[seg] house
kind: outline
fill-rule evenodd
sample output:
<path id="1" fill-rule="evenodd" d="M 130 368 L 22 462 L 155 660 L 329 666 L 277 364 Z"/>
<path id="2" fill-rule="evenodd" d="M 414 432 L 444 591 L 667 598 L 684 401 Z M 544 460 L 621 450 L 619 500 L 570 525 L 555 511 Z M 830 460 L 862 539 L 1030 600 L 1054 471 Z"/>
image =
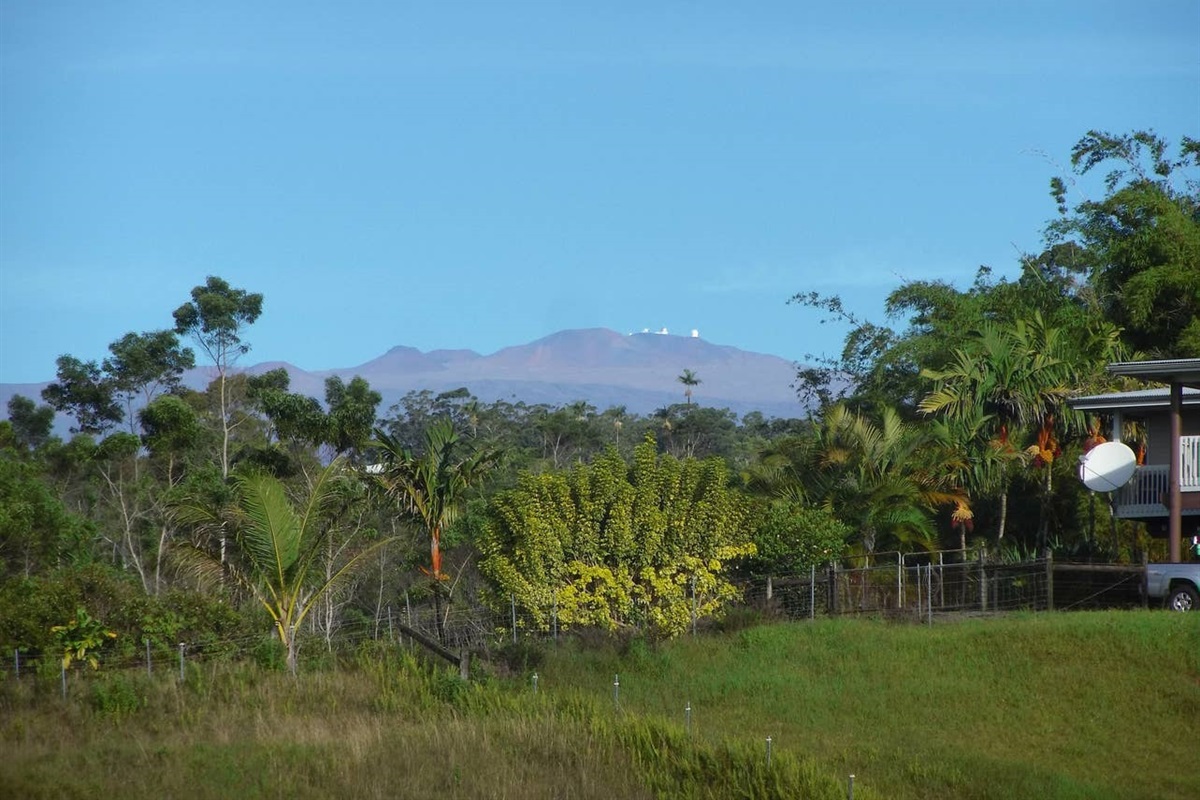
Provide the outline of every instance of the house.
<path id="1" fill-rule="evenodd" d="M 1170 562 L 1182 561 L 1183 540 L 1200 535 L 1200 358 L 1111 363 L 1107 370 L 1115 375 L 1168 384 L 1168 388 L 1116 393 L 1074 398 L 1068 404 L 1076 410 L 1105 417 L 1111 422 L 1109 439 L 1121 441 L 1126 422 L 1135 421 L 1143 427 L 1144 456 L 1130 481 L 1115 493 L 1114 510 L 1117 517 L 1145 522 L 1150 534 L 1168 537 Z"/>

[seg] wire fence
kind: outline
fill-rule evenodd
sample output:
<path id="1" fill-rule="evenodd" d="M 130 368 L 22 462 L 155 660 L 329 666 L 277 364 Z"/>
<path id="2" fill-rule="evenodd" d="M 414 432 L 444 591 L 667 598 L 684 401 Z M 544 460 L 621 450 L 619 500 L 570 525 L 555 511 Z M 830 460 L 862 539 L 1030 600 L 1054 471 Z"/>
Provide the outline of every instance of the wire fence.
<path id="1" fill-rule="evenodd" d="M 1143 566 L 1063 563 L 1047 558 L 1011 563 L 990 560 L 985 553 L 944 552 L 919 554 L 877 554 L 852 566 L 833 564 L 809 570 L 808 574 L 755 577 L 742 582 L 740 607 L 768 616 L 795 620 L 864 614 L 931 625 L 938 619 L 1024 610 L 1038 611 L 1145 607 Z M 382 607 L 376 616 L 357 615 L 341 621 L 326 632 L 306 631 L 301 641 L 304 654 L 351 648 L 363 641 L 384 639 L 402 646 L 423 649 L 459 666 L 464 677 L 471 654 L 486 656 L 507 645 L 528 642 L 542 643 L 585 632 L 560 626 L 556 607 L 546 610 L 550 625 L 535 626 L 513 598 L 506 608 L 487 607 L 474 598 L 412 601 L 406 593 L 398 604 Z M 189 663 L 217 658 L 280 658 L 275 635 L 265 632 L 168 645 L 150 636 L 140 638 L 144 648 L 135 655 L 101 653 L 104 669 L 178 670 L 182 679 Z M 16 680 L 31 676 L 60 679 L 65 693 L 68 675 L 87 671 L 62 667 L 60 656 L 18 647 L 10 647 L 0 677 Z M 689 630 L 694 634 L 710 621 L 694 618 Z"/>

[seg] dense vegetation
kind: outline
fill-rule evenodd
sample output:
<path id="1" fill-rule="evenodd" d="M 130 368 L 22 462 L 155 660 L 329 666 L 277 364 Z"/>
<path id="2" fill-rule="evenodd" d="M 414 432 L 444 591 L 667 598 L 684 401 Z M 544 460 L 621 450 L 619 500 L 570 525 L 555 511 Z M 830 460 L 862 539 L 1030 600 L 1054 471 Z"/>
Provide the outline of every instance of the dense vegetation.
<path id="1" fill-rule="evenodd" d="M 687 369 L 678 377 L 682 402 L 645 416 L 578 403 L 557 407 L 477 400 L 467 387 L 449 393 L 413 392 L 388 409 L 364 379 L 328 378 L 323 399 L 292 392 L 284 369 L 253 376 L 237 370 L 255 322 L 268 308 L 264 297 L 210 275 L 175 312 L 173 327 L 121 336 L 101 364 L 63 355 L 41 400 L 16 396 L 0 426 L 0 648 L 73 668 L 174 651 L 179 641 L 208 656 L 220 656 L 230 642 L 269 635 L 295 674 L 306 642 L 332 653 L 345 630 L 380 626 L 394 607 L 429 609 L 435 639 L 462 643 L 455 621 L 480 608 L 512 619 L 471 646 L 491 647 L 512 630 L 568 629 L 668 638 L 730 611 L 747 576 L 794 574 L 831 561 L 880 553 L 949 550 L 966 559 L 981 545 L 1005 558 L 1040 552 L 1135 561 L 1157 545 L 1131 524 L 1099 540 L 1093 526 L 1110 524 L 1073 478 L 1074 457 L 1105 428 L 1065 405 L 1072 393 L 1124 388 L 1103 370 L 1108 361 L 1149 356 L 1200 357 L 1200 193 L 1190 171 L 1200 164 L 1200 144 L 1186 137 L 1173 158 L 1166 143 L 1148 132 L 1119 136 L 1092 132 L 1071 154 L 1079 181 L 1108 166 L 1102 199 L 1070 204 L 1074 181 L 1060 176 L 1050 184 L 1060 214 L 1047 226 L 1045 251 L 1022 258 L 1017 279 L 996 279 L 984 268 L 966 289 L 938 282 L 905 282 L 887 298 L 888 327 L 848 315 L 839 298 L 800 292 L 792 300 L 848 324 L 842 358 L 800 369 L 797 388 L 813 407 L 808 419 L 743 418 L 703 404 L 703 376 Z M 595 727 L 586 712 L 544 711 L 527 718 L 487 718 L 503 745 L 518 748 L 560 725 L 596 744 L 579 763 L 578 792 L 587 797 L 590 773 L 617 770 L 635 748 L 678 734 Z M 216 376 L 203 392 L 180 383 L 200 354 Z M 937 779 L 958 788 L 983 762 L 966 759 Z M 842 708 L 857 726 L 884 726 L 867 705 Z M 363 747 L 368 761 L 403 735 L 391 729 Z M 362 702 L 385 679 L 360 663 Z M 180 688 L 146 687 L 159 704 L 180 703 Z M 68 415 L 73 436 L 65 441 L 52 434 L 56 414 Z M 1137 449 L 1145 433 L 1131 419 L 1122 437 Z M 742 758 L 714 749 L 700 770 Z M 1033 780 L 1053 784 L 1055 763 L 1040 763 Z M 803 656 L 773 644 L 764 649 L 789 663 Z M 814 748 L 837 762 L 836 735 Z M 955 695 L 966 688 L 946 684 L 921 696 Z M 1072 766 L 1066 786 L 1089 786 Z M 171 793 L 171 786 L 147 784 L 147 793 Z M 1008 692 L 1014 676 L 992 676 Z M 1002 715 L 996 725 L 1024 724 Z"/>

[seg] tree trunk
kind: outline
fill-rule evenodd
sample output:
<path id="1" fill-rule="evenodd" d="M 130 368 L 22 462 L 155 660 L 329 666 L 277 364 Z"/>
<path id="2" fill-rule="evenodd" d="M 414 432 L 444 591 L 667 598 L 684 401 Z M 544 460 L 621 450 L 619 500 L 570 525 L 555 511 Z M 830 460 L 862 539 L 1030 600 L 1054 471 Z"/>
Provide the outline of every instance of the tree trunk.
<path id="1" fill-rule="evenodd" d="M 998 534 L 997 541 L 1002 542 L 1005 532 L 1007 517 L 1007 504 L 1008 498 L 1007 487 L 1001 492 L 1000 501 L 1000 513 Z"/>

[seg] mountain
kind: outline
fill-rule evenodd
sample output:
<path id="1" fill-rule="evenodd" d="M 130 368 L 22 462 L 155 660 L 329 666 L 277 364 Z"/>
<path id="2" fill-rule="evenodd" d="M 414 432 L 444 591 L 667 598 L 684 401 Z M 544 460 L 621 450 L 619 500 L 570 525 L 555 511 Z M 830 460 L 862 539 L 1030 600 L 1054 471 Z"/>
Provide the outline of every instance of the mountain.
<path id="1" fill-rule="evenodd" d="M 502 400 L 559 405 L 584 400 L 601 409 L 623 405 L 632 413 L 646 414 L 663 406 L 684 401 L 683 387 L 676 378 L 688 368 L 702 381 L 693 390 L 693 401 L 704 406 L 729 409 L 741 415 L 757 410 L 769 417 L 797 417 L 806 414 L 792 388 L 797 366 L 782 358 L 712 343 L 700 338 L 653 333 L 622 334 L 608 329 L 564 330 L 527 344 L 507 347 L 487 356 L 468 350 L 435 350 L 428 353 L 400 345 L 356 367 L 309 371 L 285 362 L 267 362 L 243 368 L 252 375 L 282 367 L 290 373 L 292 391 L 323 399 L 325 378 L 362 376 L 383 396 L 381 415 L 409 391 L 428 390 L 436 393 L 464 387 L 484 402 Z M 0 385 L 0 404 L 17 392 L 38 400 L 44 384 Z M 189 372 L 184 381 L 193 388 L 203 388 L 215 375 L 212 367 L 199 367 Z"/>

